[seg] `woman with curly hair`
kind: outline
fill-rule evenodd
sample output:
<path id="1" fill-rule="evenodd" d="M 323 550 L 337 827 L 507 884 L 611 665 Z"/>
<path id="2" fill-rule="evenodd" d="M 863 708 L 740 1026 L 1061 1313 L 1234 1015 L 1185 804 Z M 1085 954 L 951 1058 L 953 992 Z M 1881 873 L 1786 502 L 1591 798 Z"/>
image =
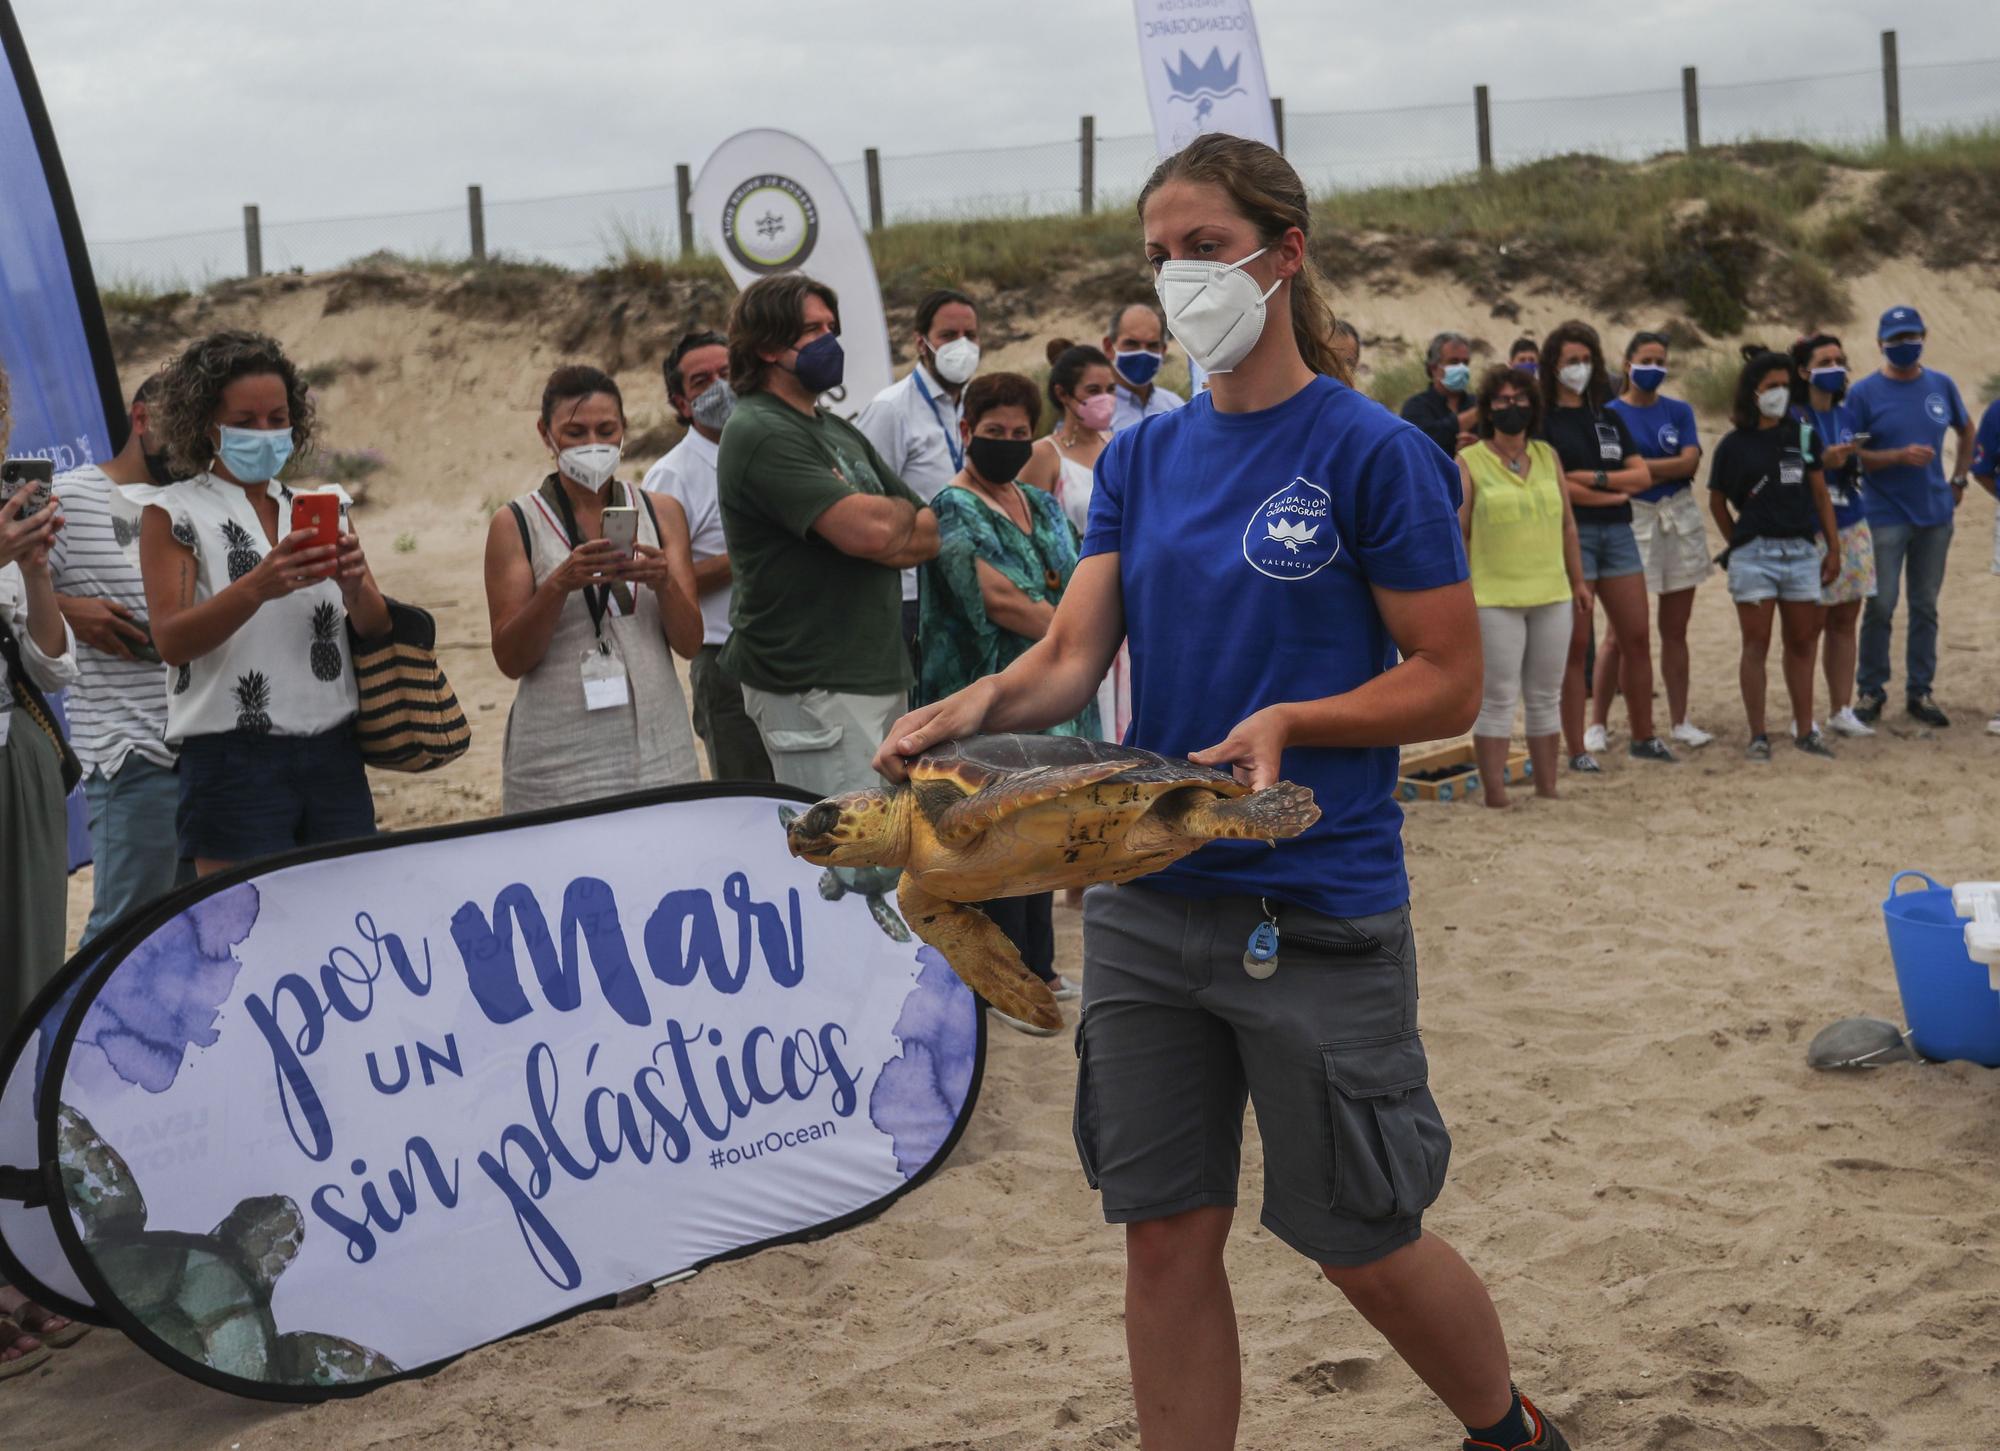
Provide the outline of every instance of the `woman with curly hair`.
<path id="1" fill-rule="evenodd" d="M 315 436 L 314 410 L 298 371 L 273 339 L 247 331 L 222 331 L 193 343 L 162 374 L 157 413 L 172 464 L 185 480 L 157 492 L 141 524 L 141 563 L 156 647 L 170 671 L 167 739 L 181 748 L 180 847 L 204 875 L 248 859 L 303 846 L 373 834 L 375 812 L 353 726 L 359 701 L 348 641 L 349 623 L 362 639 L 387 634 L 390 615 L 348 519 L 344 492 L 338 545 L 316 547 L 312 530 L 289 530 L 293 491 L 276 476 Z"/>

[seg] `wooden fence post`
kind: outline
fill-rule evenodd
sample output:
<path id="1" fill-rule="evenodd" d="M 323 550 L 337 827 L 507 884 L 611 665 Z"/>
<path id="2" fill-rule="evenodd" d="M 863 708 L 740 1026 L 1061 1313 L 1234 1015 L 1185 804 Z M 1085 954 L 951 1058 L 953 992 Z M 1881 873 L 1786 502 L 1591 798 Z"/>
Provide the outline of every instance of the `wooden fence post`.
<path id="1" fill-rule="evenodd" d="M 1686 155 L 1694 156 L 1701 148 L 1697 67 L 1692 66 L 1683 67 L 1682 80 L 1685 144 Z"/>
<path id="2" fill-rule="evenodd" d="M 884 225 L 884 211 L 879 150 L 871 147 L 864 150 L 864 157 L 869 213 L 869 228 L 871 232 L 880 231 Z"/>
<path id="3" fill-rule="evenodd" d="M 1482 173 L 1490 174 L 1494 169 L 1492 146 L 1489 89 L 1487 85 L 1481 84 L 1475 87 L 1475 111 L 1478 165 Z"/>
<path id="4" fill-rule="evenodd" d="M 696 240 L 691 212 L 691 195 L 692 187 L 690 167 L 685 163 L 676 165 L 675 172 L 680 255 L 683 260 L 692 258 L 695 252 Z"/>
<path id="5" fill-rule="evenodd" d="M 1886 142 L 1896 148 L 1903 143 L 1900 112 L 1900 88 L 1896 30 L 1883 30 L 1881 37 Z"/>
<path id="6" fill-rule="evenodd" d="M 475 264 L 484 264 L 487 258 L 484 219 L 482 187 L 478 185 L 468 185 L 468 212 L 471 258 Z"/>
<path id="7" fill-rule="evenodd" d="M 244 206 L 244 224 L 246 259 L 246 275 L 251 279 L 260 278 L 263 274 L 259 206 L 252 204 Z"/>
<path id="8" fill-rule="evenodd" d="M 1080 142 L 1080 208 L 1083 215 L 1091 215 L 1094 210 L 1095 176 L 1095 163 L 1094 116 L 1085 115 L 1081 119 Z"/>

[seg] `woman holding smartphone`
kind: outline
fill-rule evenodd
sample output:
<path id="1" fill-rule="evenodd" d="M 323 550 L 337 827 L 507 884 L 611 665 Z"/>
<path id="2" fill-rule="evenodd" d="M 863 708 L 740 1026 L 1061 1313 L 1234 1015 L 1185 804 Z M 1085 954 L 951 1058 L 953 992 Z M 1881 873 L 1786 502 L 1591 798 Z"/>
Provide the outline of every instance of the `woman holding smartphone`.
<path id="1" fill-rule="evenodd" d="M 1854 703 L 1861 612 L 1878 590 L 1873 538 L 1866 514 L 1859 451 L 1868 440 L 1846 400 L 1849 368 L 1844 346 L 1837 336 L 1821 332 L 1795 341 L 1790 350 L 1795 373 L 1793 415 L 1813 425 L 1820 441 L 1822 468 L 1839 540 L 1825 540 L 1829 551 L 1839 557 L 1839 571 L 1821 593 L 1825 610 L 1822 658 L 1830 705 L 1829 728 L 1844 737 L 1872 737 L 1876 730 L 1856 715 Z"/>
<path id="2" fill-rule="evenodd" d="M 180 748 L 180 849 L 204 876 L 242 861 L 299 847 L 373 834 L 374 807 L 354 729 L 358 695 L 348 643 L 349 622 L 363 639 L 388 633 L 389 613 L 344 510 L 335 543 L 321 543 L 313 529 L 293 527 L 294 492 L 277 478 L 289 460 L 312 444 L 316 422 L 308 390 L 278 343 L 257 333 L 225 330 L 193 343 L 163 371 L 156 410 L 170 456 L 184 479 L 153 494 L 140 523 L 141 566 L 154 642 L 169 674 L 167 740 Z"/>
<path id="3" fill-rule="evenodd" d="M 555 807 L 700 778 L 696 745 L 672 655 L 693 660 L 703 637 L 686 515 L 673 497 L 652 495 L 616 478 L 626 427 L 619 388 L 608 375 L 591 366 L 557 368 L 544 388 L 538 432 L 556 467 L 536 488 L 493 516 L 486 545 L 485 578 L 494 658 L 504 674 L 520 683 L 509 717 L 503 763 L 503 809 L 510 813 Z"/>
<path id="4" fill-rule="evenodd" d="M 1130 744 L 1228 769 L 1258 789 L 1285 778 L 1313 789 L 1322 819 L 1294 841 L 1217 843 L 1136 884 L 1095 889 L 1087 895 L 1075 1134 L 1080 1158 L 1109 1221 L 1126 1225 L 1126 1333 L 1141 1438 L 1149 1448 L 1232 1445 L 1240 1407 L 1240 1354 L 1223 1253 L 1234 1215 L 1243 1104 L 1254 1102 L 1266 1153 L 1264 1227 L 1318 1266 L 1467 1426 L 1467 1446 L 1563 1448 L 1562 1435 L 1512 1390 L 1500 1321 L 1477 1274 L 1421 1221 L 1444 1182 L 1450 1140 L 1427 1085 L 1394 783 L 1398 745 L 1463 733 L 1480 706 L 1481 653 L 1449 462 L 1421 434 L 1345 385 L 1329 308 L 1307 256 L 1308 199 L 1297 174 L 1271 147 L 1209 133 L 1159 166 L 1139 199 L 1147 253 L 1172 333 L 1210 378 L 1206 396 L 1119 434 L 1100 457 L 1083 559 L 1043 638 L 1009 667 L 898 721 L 875 764 L 894 779 L 927 747 L 980 732 L 1043 731 L 1083 710 L 1124 637 L 1134 665 Z M 1247 943 L 1276 934 L 1276 958 L 1250 960 Z"/>

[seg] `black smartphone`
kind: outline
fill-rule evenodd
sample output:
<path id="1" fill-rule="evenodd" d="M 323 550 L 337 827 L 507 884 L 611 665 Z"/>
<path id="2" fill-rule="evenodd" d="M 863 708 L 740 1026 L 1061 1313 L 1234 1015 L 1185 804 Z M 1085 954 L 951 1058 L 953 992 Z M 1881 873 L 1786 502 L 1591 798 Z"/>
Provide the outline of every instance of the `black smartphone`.
<path id="1" fill-rule="evenodd" d="M 0 463 L 0 504 L 4 504 L 25 488 L 33 490 L 31 497 L 21 508 L 19 518 L 33 515 L 46 507 L 52 498 L 53 464 L 50 460 L 31 458 L 9 458 Z"/>

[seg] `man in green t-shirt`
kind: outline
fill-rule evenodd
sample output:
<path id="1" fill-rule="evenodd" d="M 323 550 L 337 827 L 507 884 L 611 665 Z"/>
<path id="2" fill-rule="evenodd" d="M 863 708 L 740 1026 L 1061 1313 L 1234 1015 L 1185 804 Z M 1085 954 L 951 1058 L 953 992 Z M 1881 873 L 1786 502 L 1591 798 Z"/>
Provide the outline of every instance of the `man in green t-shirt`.
<path id="1" fill-rule="evenodd" d="M 718 498 L 734 577 L 730 634 L 720 664 L 743 685 L 745 707 L 760 731 L 777 780 L 826 796 L 879 784 L 870 759 L 906 706 L 911 671 L 902 636 L 900 570 L 934 558 L 940 545 L 935 516 L 851 423 L 817 406 L 818 396 L 841 383 L 838 303 L 833 290 L 800 273 L 762 278 L 740 294 L 728 320 L 730 382 L 740 400 L 720 436 Z"/>

